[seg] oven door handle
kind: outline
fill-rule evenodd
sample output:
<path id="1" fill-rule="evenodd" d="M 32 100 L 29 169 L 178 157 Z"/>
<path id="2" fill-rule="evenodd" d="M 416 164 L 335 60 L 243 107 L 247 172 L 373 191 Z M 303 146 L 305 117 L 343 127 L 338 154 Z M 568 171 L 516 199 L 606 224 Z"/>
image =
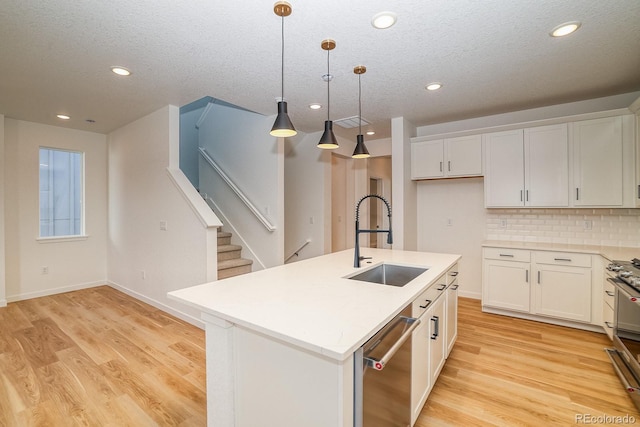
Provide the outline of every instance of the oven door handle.
<path id="1" fill-rule="evenodd" d="M 634 377 L 629 368 L 624 361 L 617 351 L 613 348 L 605 348 L 605 352 L 606 352 L 613 366 L 616 373 L 619 378 L 625 389 L 629 393 L 636 393 L 640 391 L 638 384 L 630 384 L 630 378 L 633 382 Z"/>
<path id="2" fill-rule="evenodd" d="M 376 370 L 380 371 L 384 369 L 384 367 L 393 356 L 400 348 L 411 336 L 415 328 L 421 323 L 421 319 L 402 316 L 400 318 L 401 322 L 407 323 L 409 326 L 402 335 L 384 355 L 379 359 L 364 356 L 363 358 L 368 366 Z"/>
<path id="3" fill-rule="evenodd" d="M 640 292 L 634 292 L 633 288 L 632 288 L 625 283 L 619 279 L 607 278 L 610 283 L 614 284 L 617 290 L 626 298 L 630 301 L 640 305 Z"/>

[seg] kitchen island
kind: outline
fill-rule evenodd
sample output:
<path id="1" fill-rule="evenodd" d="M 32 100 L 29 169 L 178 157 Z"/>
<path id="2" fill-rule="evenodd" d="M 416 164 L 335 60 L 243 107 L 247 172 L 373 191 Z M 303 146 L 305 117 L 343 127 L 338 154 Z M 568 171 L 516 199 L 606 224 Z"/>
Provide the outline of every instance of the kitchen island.
<path id="1" fill-rule="evenodd" d="M 206 328 L 208 424 L 216 427 L 247 426 L 315 426 L 332 427 L 353 425 L 354 352 L 448 269 L 460 259 L 458 255 L 364 248 L 363 255 L 373 257 L 360 268 L 353 268 L 353 250 L 339 252 L 169 293 L 169 297 L 199 309 Z M 348 279 L 352 275 L 383 263 L 429 268 L 402 288 Z"/>

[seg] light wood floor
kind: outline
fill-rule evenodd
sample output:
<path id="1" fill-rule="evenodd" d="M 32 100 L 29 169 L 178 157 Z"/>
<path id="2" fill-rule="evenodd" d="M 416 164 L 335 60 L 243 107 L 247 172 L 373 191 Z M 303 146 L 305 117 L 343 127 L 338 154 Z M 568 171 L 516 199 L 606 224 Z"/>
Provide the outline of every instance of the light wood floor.
<path id="1" fill-rule="evenodd" d="M 0 309 L 0 426 L 142 426 L 163 425 L 206 426 L 205 361 L 203 331 L 108 287 L 104 286 L 15 303 Z M 478 301 L 460 298 L 458 340 L 415 426 L 564 426 L 576 424 L 576 414 L 605 415 L 633 415 L 640 425 L 640 415 L 622 389 L 603 350 L 610 345 L 605 335 L 482 313 Z"/>

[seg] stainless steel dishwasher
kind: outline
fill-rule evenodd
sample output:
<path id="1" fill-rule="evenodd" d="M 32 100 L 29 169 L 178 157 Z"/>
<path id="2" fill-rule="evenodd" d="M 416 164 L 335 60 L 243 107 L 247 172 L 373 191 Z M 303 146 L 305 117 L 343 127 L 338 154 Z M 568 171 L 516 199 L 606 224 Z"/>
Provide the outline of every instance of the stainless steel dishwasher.
<path id="1" fill-rule="evenodd" d="M 407 305 L 401 312 L 370 339 L 355 353 L 354 368 L 354 427 L 406 427 L 411 425 L 411 336 L 413 331 L 421 321 L 411 317 L 411 305 Z"/>

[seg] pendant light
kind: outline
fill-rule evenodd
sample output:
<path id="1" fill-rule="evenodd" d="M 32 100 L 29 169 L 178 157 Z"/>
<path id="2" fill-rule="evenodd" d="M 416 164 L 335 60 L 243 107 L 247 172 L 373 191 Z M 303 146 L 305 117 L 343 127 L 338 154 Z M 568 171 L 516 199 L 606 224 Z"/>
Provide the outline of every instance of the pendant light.
<path id="1" fill-rule="evenodd" d="M 288 16 L 292 13 L 292 8 L 290 4 L 284 1 L 279 1 L 274 4 L 274 13 L 282 18 L 281 29 L 282 52 L 281 73 L 281 97 L 277 104 L 278 113 L 273 126 L 270 132 L 271 135 L 277 137 L 288 137 L 295 136 L 297 133 L 287 113 L 287 104 L 284 100 L 284 17 Z"/>
<path id="2" fill-rule="evenodd" d="M 364 143 L 364 137 L 362 133 L 361 125 L 362 121 L 361 106 L 361 84 L 360 79 L 361 75 L 366 72 L 366 67 L 361 65 L 354 68 L 354 73 L 358 75 L 359 99 L 358 97 L 359 109 L 359 113 L 358 117 L 359 123 L 359 133 L 357 136 L 357 141 L 355 149 L 351 158 L 358 159 L 371 157 Z"/>
<path id="3" fill-rule="evenodd" d="M 323 77 L 327 83 L 327 119 L 324 124 L 324 131 L 318 144 L 317 147 L 323 149 L 334 149 L 339 147 L 337 140 L 333 132 L 332 127 L 333 123 L 330 119 L 330 82 L 333 77 L 330 73 L 330 66 L 329 57 L 330 51 L 336 47 L 335 41 L 330 39 L 322 41 L 321 45 L 322 49 L 327 51 L 327 74 Z"/>

